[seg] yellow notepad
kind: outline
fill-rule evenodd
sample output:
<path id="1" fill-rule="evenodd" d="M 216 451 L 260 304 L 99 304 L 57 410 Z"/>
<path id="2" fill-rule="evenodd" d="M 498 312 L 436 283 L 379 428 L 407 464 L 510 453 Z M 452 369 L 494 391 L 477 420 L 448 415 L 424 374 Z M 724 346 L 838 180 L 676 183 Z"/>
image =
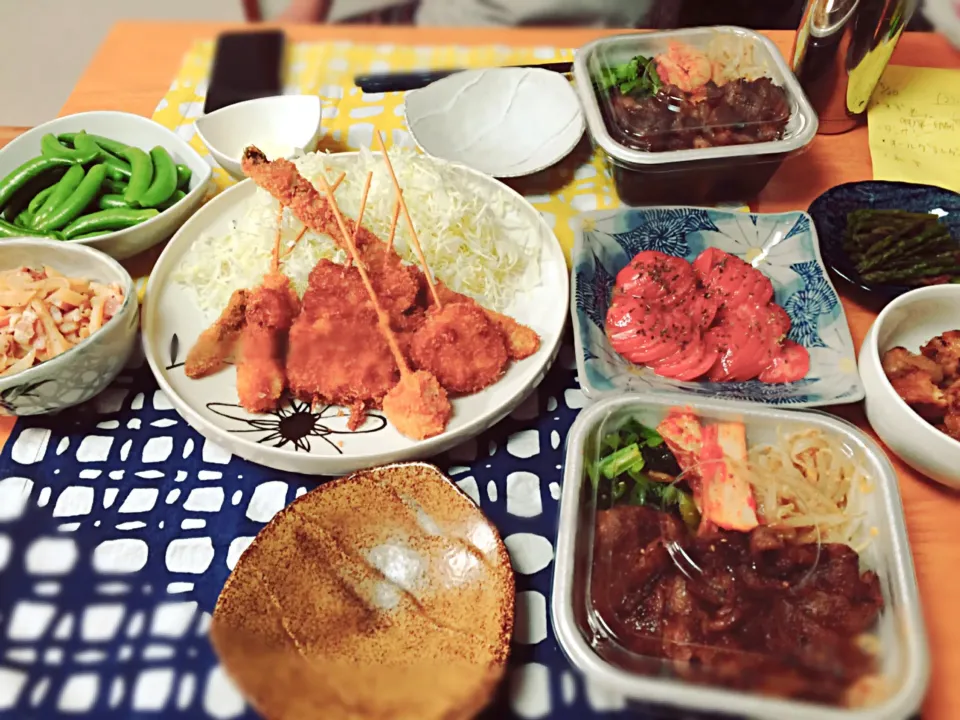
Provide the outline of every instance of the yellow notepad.
<path id="1" fill-rule="evenodd" d="M 869 141 L 875 179 L 931 184 L 960 192 L 960 71 L 919 67 L 889 66 L 884 73 L 868 111 Z"/>

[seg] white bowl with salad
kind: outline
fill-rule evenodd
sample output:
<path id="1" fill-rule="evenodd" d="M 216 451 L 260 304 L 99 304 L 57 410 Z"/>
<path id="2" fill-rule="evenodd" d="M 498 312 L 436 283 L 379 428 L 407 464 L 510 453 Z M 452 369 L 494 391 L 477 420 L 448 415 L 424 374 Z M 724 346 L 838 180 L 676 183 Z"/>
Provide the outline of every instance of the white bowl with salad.
<path id="1" fill-rule="evenodd" d="M 45 238 L 90 246 L 120 260 L 131 257 L 170 237 L 201 205 L 207 193 L 212 167 L 181 137 L 150 119 L 128 113 L 112 111 L 93 111 L 61 117 L 33 128 L 0 150 L 0 238 L 21 236 Z"/>
<path id="2" fill-rule="evenodd" d="M 572 663 L 591 680 L 634 701 L 704 713 L 720 707 L 737 716 L 774 719 L 908 718 L 919 709 L 929 680 L 931 662 L 895 471 L 875 442 L 847 422 L 817 411 L 790 411 L 726 401 L 626 395 L 599 402 L 581 413 L 568 435 L 552 600 L 552 619 L 560 644 Z"/>
<path id="3" fill-rule="evenodd" d="M 22 416 L 54 413 L 90 400 L 107 387 L 124 367 L 136 341 L 139 315 L 136 290 L 130 275 L 118 262 L 105 254 L 79 243 L 66 243 L 44 238 L 11 238 L 0 243 L 0 414 Z"/>

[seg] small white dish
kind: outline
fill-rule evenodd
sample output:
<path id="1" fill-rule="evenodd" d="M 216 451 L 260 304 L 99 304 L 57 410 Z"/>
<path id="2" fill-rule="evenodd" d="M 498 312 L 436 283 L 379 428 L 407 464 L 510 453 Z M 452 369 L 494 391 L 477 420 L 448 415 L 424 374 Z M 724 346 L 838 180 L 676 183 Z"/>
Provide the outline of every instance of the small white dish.
<path id="1" fill-rule="evenodd" d="M 585 130 L 585 119 L 575 91 L 565 76 L 548 70 L 531 68 L 497 68 L 456 73 L 419 90 L 407 94 L 404 107 L 405 118 L 414 140 L 421 150 L 436 157 L 460 163 L 497 178 L 520 177 L 544 170 L 567 156 L 579 142 Z"/>
<path id="2" fill-rule="evenodd" d="M 321 100 L 316 95 L 288 95 L 255 99 L 227 106 L 197 119 L 195 125 L 198 135 L 219 164 L 237 181 L 245 178 L 241 165 L 242 154 L 247 146 L 255 145 L 271 159 L 289 157 L 312 150 L 319 132 L 321 123 Z"/>
<path id="3" fill-rule="evenodd" d="M 137 147 L 148 152 L 156 145 L 163 146 L 171 155 L 175 163 L 186 165 L 192 173 L 184 198 L 155 217 L 132 227 L 92 238 L 67 241 L 92 247 L 120 260 L 131 257 L 171 237 L 176 231 L 201 205 L 206 195 L 213 169 L 189 144 L 175 133 L 150 119 L 138 115 L 115 111 L 91 111 L 58 118 L 38 126 L 19 136 L 0 151 L 0 177 L 4 177 L 23 163 L 41 154 L 40 139 L 49 132 L 55 135 L 83 130 Z"/>
<path id="4" fill-rule="evenodd" d="M 915 353 L 932 338 L 946 331 L 960 329 L 960 285 L 947 284 L 920 288 L 900 296 L 885 307 L 867 333 L 860 352 L 859 363 L 860 376 L 866 390 L 865 407 L 867 418 L 876 433 L 889 449 L 911 467 L 939 483 L 960 489 L 960 442 L 942 432 L 918 415 L 896 392 L 883 371 L 881 359 L 885 352 L 899 345 Z"/>
<path id="5" fill-rule="evenodd" d="M 125 365 L 136 339 L 139 319 L 137 291 L 130 275 L 117 261 L 103 253 L 81 244 L 35 238 L 11 238 L 0 241 L 0 270 L 48 266 L 68 276 L 119 284 L 124 292 L 124 301 L 118 313 L 89 337 L 62 354 L 24 371 L 0 378 L 0 415 L 24 416 L 54 413 L 87 401 L 103 391 L 116 377 Z"/>

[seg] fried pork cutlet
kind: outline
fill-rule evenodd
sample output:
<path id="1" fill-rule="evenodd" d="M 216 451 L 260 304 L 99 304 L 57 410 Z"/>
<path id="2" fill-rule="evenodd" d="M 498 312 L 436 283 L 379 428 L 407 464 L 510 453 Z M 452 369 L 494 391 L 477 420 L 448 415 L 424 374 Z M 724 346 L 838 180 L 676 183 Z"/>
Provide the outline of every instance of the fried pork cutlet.
<path id="1" fill-rule="evenodd" d="M 399 381 L 399 371 L 379 327 L 376 313 L 362 284 L 356 268 L 338 265 L 328 260 L 321 260 L 310 273 L 302 304 L 302 311 L 290 331 L 287 353 L 286 372 L 290 391 L 304 402 L 319 402 L 352 407 L 350 426 L 354 430 L 362 424 L 366 407 L 381 407 L 384 396 Z"/>
<path id="2" fill-rule="evenodd" d="M 343 249 L 347 248 L 329 203 L 321 196 L 310 182 L 301 176 L 292 162 L 282 159 L 270 161 L 257 149 L 248 147 L 243 156 L 242 166 L 246 175 L 290 209 L 296 217 L 313 231 L 328 235 Z M 415 307 L 421 292 L 421 285 L 417 269 L 404 265 L 399 255 L 379 239 L 376 235 L 361 227 L 358 233 L 354 220 L 345 218 L 346 231 L 355 235 L 356 247 L 382 306 L 390 315 L 392 324 L 401 321 L 399 317 Z"/>
<path id="3" fill-rule="evenodd" d="M 205 377 L 222 369 L 228 359 L 232 356 L 245 321 L 245 311 L 247 290 L 239 289 L 232 294 L 225 309 L 214 323 L 200 334 L 195 344 L 190 348 L 184 366 L 186 376 L 195 379 Z"/>
<path id="4" fill-rule="evenodd" d="M 431 372 L 446 391 L 455 394 L 472 394 L 492 385 L 502 376 L 509 359 L 504 334 L 479 306 L 469 303 L 450 303 L 439 309 L 431 309 L 423 325 L 415 332 L 409 345 L 409 355 L 415 367 Z"/>
<path id="5" fill-rule="evenodd" d="M 248 292 L 245 310 L 245 323 L 240 335 L 240 351 L 237 366 L 237 391 L 241 406 L 249 412 L 264 412 L 275 409 L 286 387 L 286 377 L 283 360 L 286 349 L 288 331 L 300 310 L 298 298 L 290 285 L 288 278 L 279 272 L 272 272 L 265 277 L 262 285 Z"/>

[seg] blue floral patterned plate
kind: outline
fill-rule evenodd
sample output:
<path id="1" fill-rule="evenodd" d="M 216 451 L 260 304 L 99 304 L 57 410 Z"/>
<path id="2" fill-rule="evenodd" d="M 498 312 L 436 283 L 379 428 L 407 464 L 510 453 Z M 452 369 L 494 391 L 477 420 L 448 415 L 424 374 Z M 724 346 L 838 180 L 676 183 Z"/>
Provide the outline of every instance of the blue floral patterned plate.
<path id="1" fill-rule="evenodd" d="M 681 394 L 804 407 L 857 402 L 865 396 L 858 373 L 852 340 L 841 302 L 824 269 L 813 224 L 807 213 L 755 214 L 726 210 L 685 207 L 623 209 L 582 214 L 573 252 L 572 309 L 579 379 L 583 392 L 590 398 L 625 392 Z M 795 383 L 771 384 L 756 381 L 719 383 L 678 381 L 658 376 L 649 369 L 632 364 L 613 350 L 603 329 L 616 274 L 641 250 L 655 250 L 692 260 L 708 247 L 718 248 L 748 261 L 772 280 L 776 300 L 788 313 L 792 323 L 789 338 L 806 347 L 810 355 L 810 370 L 806 378 Z"/>
<path id="2" fill-rule="evenodd" d="M 819 239 L 820 250 L 830 271 L 859 289 L 884 301 L 888 301 L 916 287 L 904 285 L 869 283 L 863 281 L 843 246 L 848 213 L 862 209 L 895 209 L 913 212 L 938 214 L 955 239 L 960 239 L 960 193 L 934 186 L 890 181 L 862 181 L 838 185 L 826 191 L 813 201 L 808 211 L 814 222 Z"/>

